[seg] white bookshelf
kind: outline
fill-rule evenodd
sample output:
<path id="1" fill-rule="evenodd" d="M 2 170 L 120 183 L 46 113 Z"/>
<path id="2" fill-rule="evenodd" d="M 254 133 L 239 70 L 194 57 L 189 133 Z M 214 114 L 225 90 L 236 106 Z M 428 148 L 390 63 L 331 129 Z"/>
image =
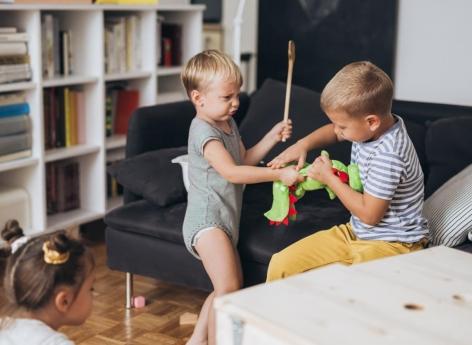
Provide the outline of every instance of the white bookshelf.
<path id="1" fill-rule="evenodd" d="M 202 13 L 205 6 L 184 4 L 160 4 L 153 6 L 77 5 L 26 5 L 0 4 L 0 26 L 14 26 L 21 32 L 28 33 L 28 48 L 33 76 L 31 81 L 7 84 L 0 84 L 0 92 L 23 91 L 29 104 L 32 129 L 32 157 L 0 163 L 0 185 L 23 187 L 29 193 L 31 214 L 29 234 L 33 234 L 75 226 L 103 217 L 107 211 L 122 204 L 121 197 L 107 198 L 106 187 L 106 162 L 123 156 L 127 137 L 121 134 L 105 138 L 105 92 L 107 83 L 126 80 L 130 88 L 138 89 L 140 94 L 140 107 L 185 99 L 185 94 L 179 80 L 182 66 L 166 67 L 158 66 L 157 55 L 157 17 L 163 17 L 165 21 L 182 24 L 182 63 L 202 49 Z M 85 143 L 71 147 L 46 150 L 43 103 L 44 89 L 64 86 L 77 87 L 84 91 L 85 111 L 84 125 L 86 130 Z M 105 72 L 105 18 L 116 15 L 135 15 L 139 17 L 139 28 L 141 67 L 137 70 L 110 74 Z M 47 216 L 46 197 L 46 164 L 66 159 L 78 161 L 80 173 L 80 192 L 81 208 Z M 44 14 L 52 14 L 58 18 L 61 30 L 71 30 L 73 37 L 72 41 L 73 75 L 44 78 L 42 71 L 42 52 L 41 19 Z"/>

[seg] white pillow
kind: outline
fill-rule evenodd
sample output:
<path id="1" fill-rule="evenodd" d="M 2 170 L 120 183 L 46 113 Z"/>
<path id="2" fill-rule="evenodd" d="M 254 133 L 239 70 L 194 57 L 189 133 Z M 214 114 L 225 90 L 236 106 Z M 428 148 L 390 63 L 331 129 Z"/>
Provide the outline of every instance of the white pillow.
<path id="1" fill-rule="evenodd" d="M 189 186 L 188 167 L 188 154 L 186 154 L 184 155 L 178 156 L 171 160 L 172 163 L 176 163 L 180 164 L 182 169 L 183 179 L 184 185 L 188 193 Z"/>
<path id="2" fill-rule="evenodd" d="M 425 217 L 428 221 L 431 232 L 431 245 L 444 245 L 450 247 L 458 245 L 466 241 L 468 237 L 472 239 L 472 164 L 449 180 L 437 190 L 425 201 L 423 213 Z"/>

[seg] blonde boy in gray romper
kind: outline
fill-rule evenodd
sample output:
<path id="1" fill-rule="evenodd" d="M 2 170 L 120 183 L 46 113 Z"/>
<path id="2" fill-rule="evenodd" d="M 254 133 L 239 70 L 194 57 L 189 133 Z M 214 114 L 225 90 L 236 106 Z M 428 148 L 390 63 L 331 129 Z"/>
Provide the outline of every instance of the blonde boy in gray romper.
<path id="1" fill-rule="evenodd" d="M 239 96 L 242 78 L 239 68 L 227 55 L 214 50 L 208 50 L 196 55 L 189 60 L 182 73 L 182 81 L 189 97 L 196 109 L 196 115 L 190 127 L 188 144 L 189 166 L 189 188 L 187 208 L 183 226 L 183 235 L 186 246 L 193 255 L 201 260 L 211 280 L 214 290 L 208 297 L 203 306 L 193 333 L 187 344 L 215 344 L 213 298 L 240 289 L 242 285 L 242 272 L 236 247 L 238 239 L 243 188 L 244 184 L 281 180 L 285 185 L 291 185 L 302 179 L 293 166 L 277 170 L 255 166 L 269 151 L 278 142 L 291 136 L 292 128 L 290 121 L 277 123 L 253 148 L 246 150 L 241 140 L 236 123 L 232 117 L 239 107 Z"/>

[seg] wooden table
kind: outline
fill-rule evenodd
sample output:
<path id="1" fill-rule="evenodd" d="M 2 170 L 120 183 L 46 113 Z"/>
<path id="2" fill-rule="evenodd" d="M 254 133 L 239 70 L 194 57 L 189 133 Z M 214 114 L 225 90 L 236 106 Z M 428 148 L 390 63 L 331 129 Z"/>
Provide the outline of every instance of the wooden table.
<path id="1" fill-rule="evenodd" d="M 315 344 L 319 345 L 370 344 L 414 344 L 437 345 L 472 344 L 472 254 L 444 247 L 436 247 L 409 254 L 401 255 L 352 266 L 332 265 L 268 284 L 260 285 L 218 298 L 215 302 L 217 314 L 217 345 L 282 345 Z"/>

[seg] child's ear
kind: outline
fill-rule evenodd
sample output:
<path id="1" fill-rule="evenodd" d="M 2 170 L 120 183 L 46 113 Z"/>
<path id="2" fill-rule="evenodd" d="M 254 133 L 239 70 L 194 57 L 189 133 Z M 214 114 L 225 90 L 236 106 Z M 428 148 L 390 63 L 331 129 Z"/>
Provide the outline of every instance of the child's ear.
<path id="1" fill-rule="evenodd" d="M 54 304 L 56 308 L 59 312 L 63 313 L 67 312 L 72 304 L 74 297 L 73 292 L 69 289 L 60 289 L 56 294 L 54 300 Z"/>
<path id="2" fill-rule="evenodd" d="M 371 115 L 367 115 L 365 119 L 366 119 L 368 125 L 371 131 L 374 131 L 378 129 L 380 125 L 381 122 L 379 116 L 374 114 L 369 114 Z"/>
<path id="3" fill-rule="evenodd" d="M 190 94 L 190 97 L 193 104 L 195 104 L 195 106 L 200 107 L 202 102 L 203 102 L 202 95 L 198 90 L 192 90 Z"/>

